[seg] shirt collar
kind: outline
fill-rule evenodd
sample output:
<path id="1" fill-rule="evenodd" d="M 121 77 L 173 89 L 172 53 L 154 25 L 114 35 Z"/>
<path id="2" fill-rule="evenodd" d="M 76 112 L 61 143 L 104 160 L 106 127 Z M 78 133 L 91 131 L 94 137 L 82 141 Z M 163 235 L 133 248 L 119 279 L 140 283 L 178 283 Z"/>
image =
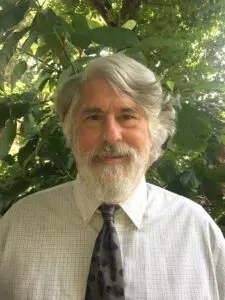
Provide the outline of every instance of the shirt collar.
<path id="1" fill-rule="evenodd" d="M 119 204 L 126 214 L 131 220 L 137 228 L 140 228 L 143 216 L 145 212 L 147 205 L 147 186 L 146 181 L 144 175 L 140 182 L 127 199 L 123 202 Z M 87 192 L 85 185 L 80 178 L 78 173 L 76 180 L 74 182 L 74 187 L 73 191 L 78 208 L 80 211 L 83 220 L 86 225 L 89 222 L 94 213 L 97 209 L 99 207 L 100 203 Z"/>

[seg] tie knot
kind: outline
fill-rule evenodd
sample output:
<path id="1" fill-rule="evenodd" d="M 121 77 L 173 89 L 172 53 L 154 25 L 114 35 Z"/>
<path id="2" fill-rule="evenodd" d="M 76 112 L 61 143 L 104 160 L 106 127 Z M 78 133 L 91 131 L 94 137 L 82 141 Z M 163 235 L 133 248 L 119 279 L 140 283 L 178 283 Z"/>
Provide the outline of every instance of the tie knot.
<path id="1" fill-rule="evenodd" d="M 104 221 L 109 221 L 114 222 L 114 218 L 115 214 L 116 205 L 110 205 L 102 204 L 99 208 L 102 214 Z"/>

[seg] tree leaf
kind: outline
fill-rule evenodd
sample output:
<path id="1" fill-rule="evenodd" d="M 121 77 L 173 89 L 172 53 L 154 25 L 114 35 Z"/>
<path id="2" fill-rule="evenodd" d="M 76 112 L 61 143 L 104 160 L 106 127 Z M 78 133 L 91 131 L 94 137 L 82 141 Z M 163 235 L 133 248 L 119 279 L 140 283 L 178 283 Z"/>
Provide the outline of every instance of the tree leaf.
<path id="1" fill-rule="evenodd" d="M 86 17 L 84 15 L 75 13 L 77 14 L 73 14 L 72 19 L 72 27 L 70 31 L 70 39 L 73 45 L 76 47 L 83 49 L 87 48 L 91 42 L 90 35 L 90 29 L 88 25 Z"/>
<path id="2" fill-rule="evenodd" d="M 25 2 L 21 4 L 16 6 L 14 5 L 9 5 L 7 8 L 0 11 L 0 29 L 4 29 L 4 30 L 12 27 L 18 24 L 24 17 L 26 13 L 29 8 L 29 1 L 23 1 Z"/>
<path id="3" fill-rule="evenodd" d="M 187 104 L 183 104 L 182 109 L 178 114 L 178 123 L 177 130 L 176 134 L 174 138 L 175 143 L 181 148 L 187 150 L 199 151 L 203 151 L 206 147 L 206 142 L 212 132 L 212 126 L 211 121 L 207 114 L 194 108 Z"/>
<path id="4" fill-rule="evenodd" d="M 166 83 L 169 89 L 173 92 L 174 90 L 174 86 L 175 86 L 173 81 L 169 80 L 166 82 Z"/>
<path id="5" fill-rule="evenodd" d="M 95 47 L 91 47 L 86 49 L 84 49 L 84 53 L 87 55 L 95 54 L 99 55 L 100 51 L 101 53 L 102 47 L 98 46 Z"/>
<path id="6" fill-rule="evenodd" d="M 4 92 L 4 79 L 1 73 L 1 70 L 0 72 L 0 90 Z"/>
<path id="7" fill-rule="evenodd" d="M 205 172 L 205 176 L 210 179 L 213 180 L 218 183 L 221 182 L 221 183 L 225 183 L 225 167 L 220 167 L 222 168 L 217 168 L 209 169 Z"/>
<path id="8" fill-rule="evenodd" d="M 28 163 L 31 158 L 31 156 L 32 158 L 34 153 L 35 155 L 35 150 L 38 142 L 38 138 L 35 138 L 28 140 L 24 147 L 20 148 L 20 149 L 17 155 L 18 159 L 18 161 L 21 167 L 25 167 L 23 166 Z"/>
<path id="9" fill-rule="evenodd" d="M 1 160 L 7 163 L 9 165 L 13 165 L 15 162 L 15 160 L 13 156 L 9 154 L 5 156 L 3 156 L 5 157 Z"/>
<path id="10" fill-rule="evenodd" d="M 204 192 L 205 196 L 211 201 L 215 203 L 217 202 L 221 202 L 223 199 L 223 192 L 221 187 L 216 181 L 209 179 L 205 179 L 203 184 Z"/>
<path id="11" fill-rule="evenodd" d="M 23 192 L 30 186 L 30 181 L 29 183 L 28 178 L 27 178 L 20 177 L 15 179 L 12 186 L 10 190 L 12 192 L 11 197 L 11 198 L 18 197 L 19 194 Z"/>
<path id="12" fill-rule="evenodd" d="M 173 39 L 165 37 L 157 36 L 153 36 L 151 37 L 147 37 L 138 42 L 134 47 L 140 50 L 151 49 L 166 47 L 175 49 L 176 48 L 181 48 L 181 44 L 179 44 Z"/>
<path id="13" fill-rule="evenodd" d="M 198 188 L 201 183 L 201 182 L 197 177 L 195 172 L 193 171 L 195 170 L 190 170 L 192 171 L 186 171 L 180 176 L 180 180 L 182 184 L 184 187 L 189 189 L 194 188 Z"/>
<path id="14" fill-rule="evenodd" d="M 13 55 L 16 49 L 16 47 L 19 41 L 25 34 L 25 33 L 31 28 L 27 27 L 22 30 L 18 32 L 14 32 L 6 41 L 3 47 L 0 52 L 0 70 L 3 71 L 4 71 L 5 68 Z"/>
<path id="15" fill-rule="evenodd" d="M 28 103 L 12 103 L 11 110 L 11 116 L 16 118 L 20 118 L 27 115 L 29 113 L 30 109 L 30 104 Z"/>
<path id="16" fill-rule="evenodd" d="M 56 27 L 57 18 L 55 14 L 54 14 L 52 10 L 48 10 L 47 12 L 40 12 L 37 16 L 37 21 L 36 28 L 35 28 L 38 32 L 38 33 L 42 35 L 46 43 L 52 51 L 54 54 L 62 51 L 62 44 L 59 33 L 57 32 Z"/>
<path id="17" fill-rule="evenodd" d="M 124 54 L 132 58 L 145 65 L 147 65 L 147 60 L 144 54 L 140 51 L 136 49 L 135 50 L 132 46 L 132 48 L 127 48 L 124 52 Z"/>
<path id="18" fill-rule="evenodd" d="M 29 51 L 33 43 L 37 41 L 38 35 L 36 32 L 31 31 L 28 37 L 23 44 L 21 48 L 21 53 L 25 53 Z"/>
<path id="19" fill-rule="evenodd" d="M 71 35 L 70 39 L 71 39 L 72 44 L 76 47 L 83 49 L 87 48 L 91 42 L 90 33 L 88 32 L 78 33 L 80 32 L 76 33 L 78 32 L 72 32 Z"/>
<path id="20" fill-rule="evenodd" d="M 105 24 L 103 22 L 102 24 L 94 20 L 92 20 L 88 18 L 86 18 L 87 22 L 89 28 L 92 29 L 96 28 L 101 27 Z"/>
<path id="21" fill-rule="evenodd" d="M 225 145 L 225 134 L 223 134 L 219 136 L 218 139 L 221 143 Z"/>
<path id="22" fill-rule="evenodd" d="M 37 127 L 39 126 L 35 126 L 35 120 L 32 114 L 31 113 L 27 115 L 24 118 L 23 122 L 21 123 L 20 130 L 20 134 L 27 139 L 28 138 L 37 134 L 39 128 Z"/>
<path id="23" fill-rule="evenodd" d="M 22 76 L 25 72 L 27 68 L 27 63 L 25 61 L 21 61 L 17 64 L 16 64 L 13 70 L 11 77 L 11 84 L 12 88 L 14 88 L 16 83 Z"/>
<path id="24" fill-rule="evenodd" d="M 221 83 L 213 81 L 214 82 L 200 82 L 196 85 L 195 90 L 196 92 L 213 91 L 225 91 L 224 83 Z"/>
<path id="25" fill-rule="evenodd" d="M 66 68 L 69 64 L 69 60 L 65 52 L 66 38 L 68 34 L 67 26 L 66 26 L 64 21 L 63 20 L 63 19 L 56 15 L 52 9 L 48 9 L 47 11 L 38 13 L 37 18 L 36 26 L 35 29 L 43 38 L 48 47 L 51 49 L 52 53 L 60 59 L 61 64 Z"/>
<path id="26" fill-rule="evenodd" d="M 42 90 L 47 81 L 51 76 L 50 73 L 49 73 L 44 72 L 40 74 L 38 78 L 35 82 L 34 85 L 34 89 L 38 90 Z"/>
<path id="27" fill-rule="evenodd" d="M 122 28 L 129 29 L 129 30 L 133 30 L 135 27 L 137 23 L 135 20 L 131 19 L 132 20 L 128 20 L 124 25 L 123 23 Z"/>
<path id="28" fill-rule="evenodd" d="M 158 173 L 164 182 L 171 182 L 176 176 L 176 171 L 175 166 L 173 162 L 169 160 L 161 160 L 157 166 L 157 169 Z"/>
<path id="29" fill-rule="evenodd" d="M 133 32 L 129 30 L 124 28 L 108 27 L 103 27 L 99 28 L 96 28 L 91 30 L 91 37 L 92 41 L 93 41 L 104 46 L 120 49 L 118 48 L 124 48 L 129 47 L 134 45 L 138 42 L 138 38 L 136 34 Z"/>
<path id="30" fill-rule="evenodd" d="M 8 105 L 6 99 L 5 101 L 4 99 L 0 101 L 0 128 L 4 127 L 5 126 L 5 122 L 10 118 L 10 109 Z"/>
<path id="31" fill-rule="evenodd" d="M 86 17 L 84 15 L 76 13 L 74 14 L 73 12 L 72 22 L 73 28 L 75 32 L 80 32 L 78 33 L 85 32 L 86 32 L 90 30 L 88 25 Z"/>
<path id="32" fill-rule="evenodd" d="M 36 51 L 35 55 L 36 57 L 40 57 L 44 56 L 42 57 L 47 57 L 49 52 L 50 52 L 50 47 L 49 49 L 48 45 L 44 44 L 40 46 L 39 46 Z"/>
<path id="33" fill-rule="evenodd" d="M 68 78 L 74 74 L 74 70 L 73 70 L 72 66 L 70 66 L 62 72 L 59 77 L 57 84 L 60 85 Z"/>
<path id="34" fill-rule="evenodd" d="M 6 126 L 5 127 L 2 131 L 2 135 L 0 143 L 0 159 L 7 155 L 12 145 L 16 135 L 16 129 L 17 127 L 16 120 L 12 118 L 6 122 Z"/>

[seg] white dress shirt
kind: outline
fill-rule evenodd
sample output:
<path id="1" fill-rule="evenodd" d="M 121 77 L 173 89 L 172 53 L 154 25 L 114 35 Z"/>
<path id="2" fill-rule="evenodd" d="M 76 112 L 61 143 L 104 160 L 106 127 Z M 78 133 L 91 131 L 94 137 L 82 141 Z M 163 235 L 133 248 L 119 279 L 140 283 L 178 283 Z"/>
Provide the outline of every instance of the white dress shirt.
<path id="1" fill-rule="evenodd" d="M 125 271 L 125 300 L 225 300 L 225 240 L 219 228 L 201 206 L 185 198 L 145 182 L 144 177 L 132 194 L 121 206 L 117 211 L 115 222 L 120 242 L 123 263 Z M 97 209 L 99 203 L 95 201 L 87 193 L 78 176 L 76 180 L 29 196 L 17 202 L 5 215 L 0 221 L 0 300 L 84 300 L 86 284 L 92 253 L 96 238 L 103 224 L 101 215 Z"/>

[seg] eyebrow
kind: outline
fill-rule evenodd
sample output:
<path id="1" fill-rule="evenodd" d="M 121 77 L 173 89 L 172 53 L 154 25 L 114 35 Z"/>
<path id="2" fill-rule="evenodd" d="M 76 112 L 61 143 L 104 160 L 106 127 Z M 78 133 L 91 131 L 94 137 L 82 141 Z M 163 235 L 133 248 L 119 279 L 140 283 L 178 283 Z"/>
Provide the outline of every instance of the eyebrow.
<path id="1" fill-rule="evenodd" d="M 84 108 L 81 112 L 82 114 L 97 113 L 101 113 L 101 114 L 105 112 L 100 108 L 98 107 L 86 107 L 88 108 Z M 121 108 L 120 110 L 121 112 L 132 113 L 136 113 L 139 111 L 135 108 L 123 107 L 125 108 Z"/>

